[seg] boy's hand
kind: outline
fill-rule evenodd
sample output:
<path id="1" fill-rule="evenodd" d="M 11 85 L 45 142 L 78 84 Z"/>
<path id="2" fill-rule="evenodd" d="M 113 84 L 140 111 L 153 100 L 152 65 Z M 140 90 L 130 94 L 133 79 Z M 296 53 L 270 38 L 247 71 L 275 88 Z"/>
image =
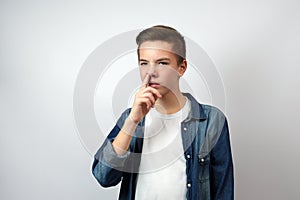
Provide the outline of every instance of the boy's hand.
<path id="1" fill-rule="evenodd" d="M 142 83 L 142 85 L 137 93 L 136 93 L 134 102 L 129 116 L 132 121 L 137 124 L 149 111 L 154 105 L 157 98 L 162 98 L 162 96 L 158 91 L 158 90 L 147 85 L 150 81 L 150 77 L 151 78 L 149 74 L 146 74 L 146 76 Z"/>

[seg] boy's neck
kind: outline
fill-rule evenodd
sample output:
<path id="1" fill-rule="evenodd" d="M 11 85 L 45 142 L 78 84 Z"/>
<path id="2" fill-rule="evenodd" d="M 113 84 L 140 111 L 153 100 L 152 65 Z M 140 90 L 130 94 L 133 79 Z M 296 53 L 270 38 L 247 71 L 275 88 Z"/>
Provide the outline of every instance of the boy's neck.
<path id="1" fill-rule="evenodd" d="M 155 104 L 155 109 L 159 112 L 165 114 L 172 114 L 177 112 L 185 105 L 186 101 L 186 98 L 180 91 L 176 93 L 176 94 L 172 92 L 168 92 L 168 93 L 164 95 L 162 99 L 158 99 Z"/>

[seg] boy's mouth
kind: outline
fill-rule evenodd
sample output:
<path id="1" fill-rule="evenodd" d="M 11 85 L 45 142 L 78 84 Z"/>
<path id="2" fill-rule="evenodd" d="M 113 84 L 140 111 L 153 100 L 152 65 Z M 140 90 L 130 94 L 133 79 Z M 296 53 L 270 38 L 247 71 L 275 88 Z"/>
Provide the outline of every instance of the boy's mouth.
<path id="1" fill-rule="evenodd" d="M 149 82 L 149 84 L 148 85 L 152 87 L 157 87 L 161 84 L 154 82 Z"/>

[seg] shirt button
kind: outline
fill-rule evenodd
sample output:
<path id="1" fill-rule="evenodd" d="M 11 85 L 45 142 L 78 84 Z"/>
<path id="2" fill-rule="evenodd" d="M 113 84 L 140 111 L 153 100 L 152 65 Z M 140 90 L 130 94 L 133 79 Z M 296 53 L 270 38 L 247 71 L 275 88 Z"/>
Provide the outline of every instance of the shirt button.
<path id="1" fill-rule="evenodd" d="M 182 129 L 185 131 L 187 131 L 187 128 L 185 127 Z"/>
<path id="2" fill-rule="evenodd" d="M 202 159 L 199 161 L 204 162 L 204 158 L 200 158 Z"/>
<path id="3" fill-rule="evenodd" d="M 190 188 L 191 186 L 190 182 L 189 184 L 188 182 L 187 187 Z"/>
<path id="4" fill-rule="evenodd" d="M 187 158 L 189 159 L 191 157 L 188 153 Z"/>

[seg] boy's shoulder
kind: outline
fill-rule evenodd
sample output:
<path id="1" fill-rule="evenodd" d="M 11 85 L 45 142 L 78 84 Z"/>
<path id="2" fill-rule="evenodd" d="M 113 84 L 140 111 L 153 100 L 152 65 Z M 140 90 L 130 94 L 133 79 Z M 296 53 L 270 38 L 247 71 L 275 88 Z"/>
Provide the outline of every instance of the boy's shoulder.
<path id="1" fill-rule="evenodd" d="M 224 117 L 225 119 L 225 115 L 218 107 L 208 104 L 200 103 L 194 96 L 189 93 L 183 93 L 184 97 L 185 96 L 191 101 L 192 105 L 192 109 L 199 106 L 200 107 L 199 111 L 202 112 L 203 112 L 202 115 L 206 117 L 206 118 L 217 117 Z M 200 115 L 202 114 L 200 113 Z"/>
<path id="2" fill-rule="evenodd" d="M 206 104 L 200 104 L 202 107 L 205 113 L 205 114 L 210 115 L 218 115 L 226 117 L 225 116 L 225 115 L 223 111 L 222 111 L 217 107 L 212 105 Z"/>

